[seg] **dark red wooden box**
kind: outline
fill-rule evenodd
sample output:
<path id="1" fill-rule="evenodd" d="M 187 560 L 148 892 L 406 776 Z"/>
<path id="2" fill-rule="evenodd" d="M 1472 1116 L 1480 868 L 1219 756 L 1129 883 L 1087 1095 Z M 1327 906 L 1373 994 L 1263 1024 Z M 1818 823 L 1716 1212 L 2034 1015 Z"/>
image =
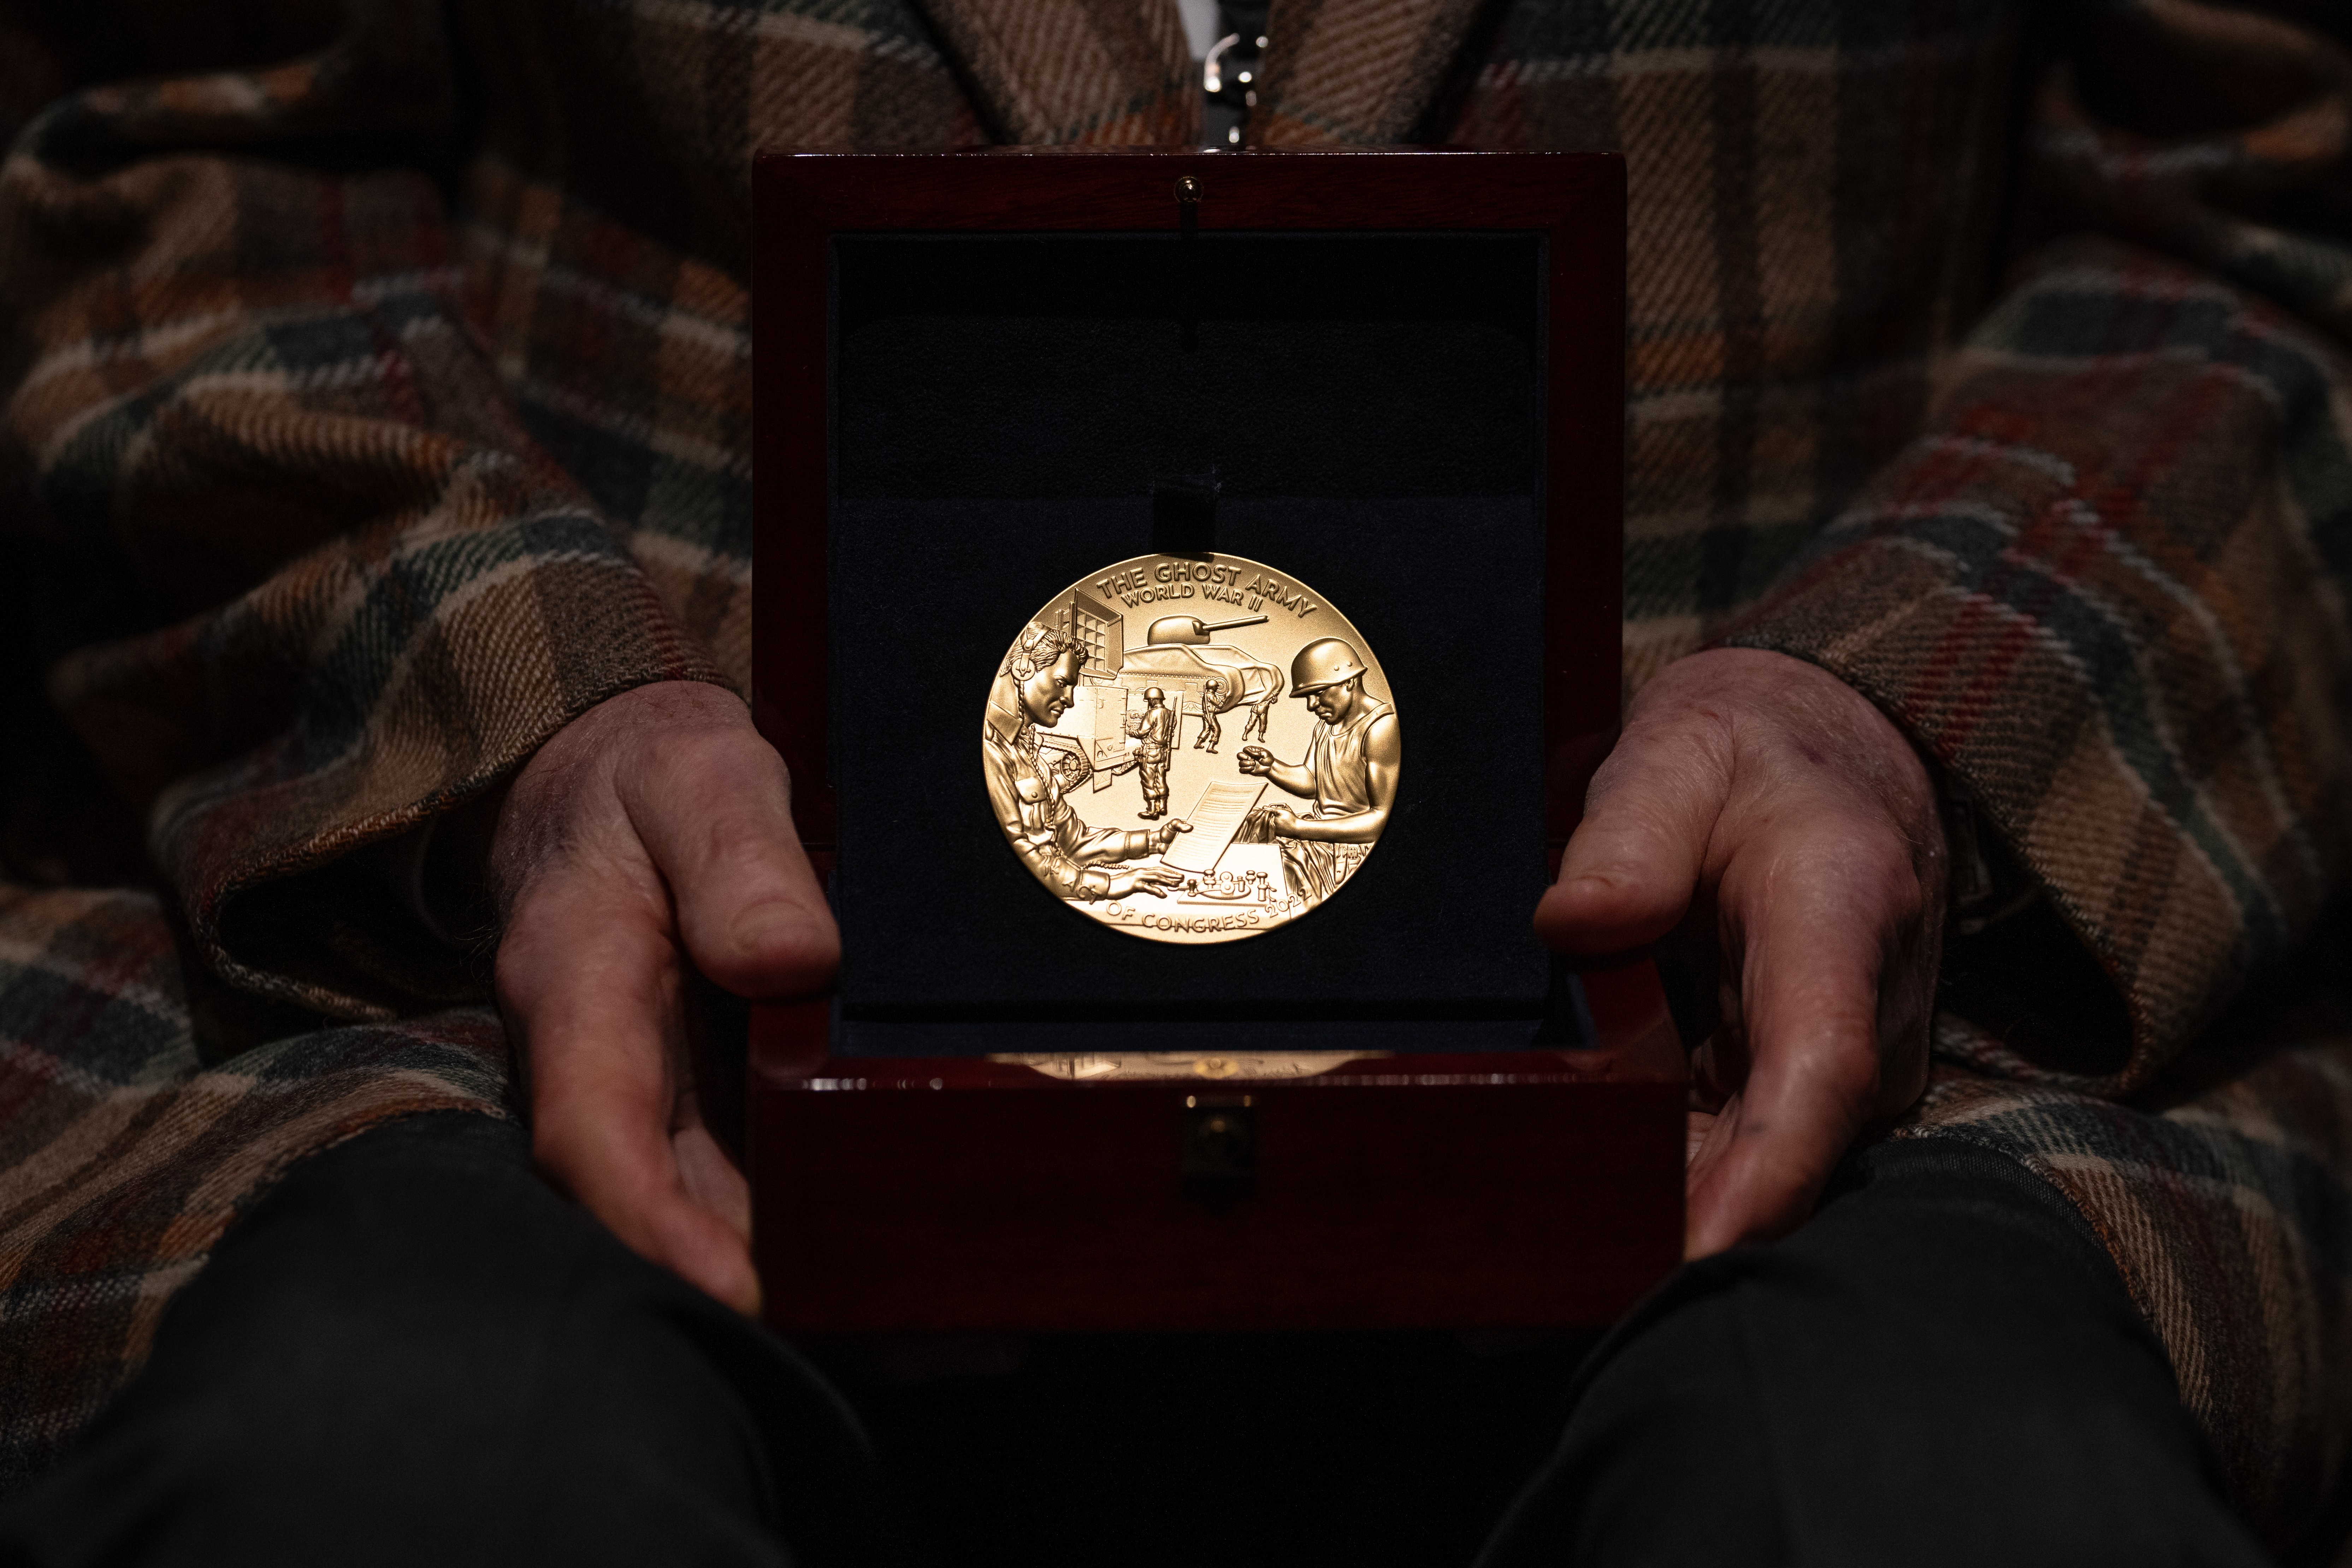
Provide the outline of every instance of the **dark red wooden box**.
<path id="1" fill-rule="evenodd" d="M 940 1042 L 935 1055 L 850 1050 L 837 998 L 754 1009 L 748 1126 L 758 1257 L 773 1324 L 798 1332 L 1538 1326 L 1607 1321 L 1674 1266 L 1681 1247 L 1682 1054 L 1647 963 L 1582 973 L 1575 1030 L 1528 1023 L 1523 1049 L 1391 1049 L 1307 1078 L 1071 1081 L 982 1053 L 973 1039 L 1024 1028 L 1024 1006 L 922 1011 L 892 1038 Z M 841 448 L 869 382 L 839 374 L 850 254 L 878 238 L 1135 241 L 1264 236 L 1315 239 L 1314 258 L 1375 255 L 1332 243 L 1495 239 L 1522 247 L 1536 385 L 1528 399 L 1543 595 L 1522 651 L 1498 623 L 1489 657 L 1508 679 L 1539 684 L 1540 797 L 1528 781 L 1529 828 L 1555 862 L 1618 717 L 1620 600 L 1624 172 L 1615 155 L 1444 153 L 1199 153 L 994 151 L 933 154 L 772 153 L 755 165 L 755 715 L 791 767 L 802 837 L 839 897 L 862 868 L 837 832 L 836 767 L 893 694 L 836 689 L 838 640 L 906 637 L 908 598 L 840 579 L 835 543 L 856 456 Z M 1423 290 L 1402 275 L 1353 277 L 1350 310 L 1408 323 L 1366 337 L 1409 382 Z M 969 757 L 978 690 L 969 723 L 944 734 L 891 734 L 909 767 L 936 768 L 946 790 L 982 788 Z M 1041 963 L 1035 1016 L 1081 1019 L 1092 1052 L 1121 1048 L 1119 1009 L 1067 1010 Z M 932 482 L 953 485 L 957 442 L 1022 446 L 1017 425 L 940 431 Z M 1194 310 L 1262 320 L 1292 295 L 1172 302 L 1190 347 Z M 943 249 L 892 255 L 922 292 L 926 254 L 939 258 L 940 297 L 986 289 Z M 901 383 L 957 374 L 955 338 L 916 333 L 929 359 L 898 371 Z M 1016 618 L 1045 596 L 1008 581 L 934 586 L 997 595 Z M 1283 372 L 1240 357 L 1228 384 L 1245 400 Z M 845 943 L 890 942 L 889 923 L 844 921 Z M 1328 1042 L 1347 1013 L 1296 1021 Z M 1398 935 L 1398 941 L 1443 944 L 1443 929 Z M 1503 847 L 1535 865 L 1535 843 Z"/>

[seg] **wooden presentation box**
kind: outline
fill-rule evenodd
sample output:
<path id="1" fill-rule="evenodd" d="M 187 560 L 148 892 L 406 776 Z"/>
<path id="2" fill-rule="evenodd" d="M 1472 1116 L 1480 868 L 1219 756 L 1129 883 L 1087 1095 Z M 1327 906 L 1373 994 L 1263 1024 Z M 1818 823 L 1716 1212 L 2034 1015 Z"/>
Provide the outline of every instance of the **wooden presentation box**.
<path id="1" fill-rule="evenodd" d="M 1622 162 L 1607 153 L 1005 152 L 772 154 L 755 165 L 755 714 L 792 769 L 797 823 L 841 918 L 845 959 L 834 995 L 754 1009 L 747 1128 L 758 1258 L 774 1326 L 794 1333 L 1529 1327 L 1607 1321 L 1675 1266 L 1682 1230 L 1683 1055 L 1647 962 L 1570 972 L 1539 948 L 1528 922 L 1617 725 L 1620 683 L 1624 202 Z M 1374 853 L 1328 902 L 1249 940 L 1192 947 L 1146 941 L 1074 912 L 1029 875 L 999 829 L 975 755 L 986 697 L 1013 636 L 1065 584 L 1152 552 L 1269 562 L 1330 596 L 1379 652 L 1402 730 L 1395 809 Z"/>

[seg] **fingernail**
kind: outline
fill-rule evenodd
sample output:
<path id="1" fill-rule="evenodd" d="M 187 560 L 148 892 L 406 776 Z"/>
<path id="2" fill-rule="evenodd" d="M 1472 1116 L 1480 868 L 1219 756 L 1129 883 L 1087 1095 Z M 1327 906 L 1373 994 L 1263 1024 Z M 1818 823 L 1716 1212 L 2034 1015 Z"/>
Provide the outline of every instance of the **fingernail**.
<path id="1" fill-rule="evenodd" d="M 794 951 L 806 944 L 815 932 L 804 914 L 796 910 L 769 905 L 740 914 L 729 932 L 737 952 L 752 957 L 778 949 Z"/>
<path id="2" fill-rule="evenodd" d="M 739 950 L 755 950 L 782 935 L 782 921 L 772 911 L 754 910 L 739 916 L 730 929 L 730 937 Z"/>

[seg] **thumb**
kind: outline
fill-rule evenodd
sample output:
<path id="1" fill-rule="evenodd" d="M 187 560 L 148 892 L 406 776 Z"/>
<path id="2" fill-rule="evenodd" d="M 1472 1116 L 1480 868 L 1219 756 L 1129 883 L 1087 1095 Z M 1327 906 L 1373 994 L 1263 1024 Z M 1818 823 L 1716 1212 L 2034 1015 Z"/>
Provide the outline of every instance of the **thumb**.
<path id="1" fill-rule="evenodd" d="M 1540 939 L 1559 952 L 1591 955 L 1620 952 L 1663 938 L 1684 918 L 1706 865 L 1707 847 L 1729 790 L 1731 768 L 1722 735 L 1702 719 L 1678 717 L 1629 728 L 1594 778 L 1582 819 L 1563 853 L 1559 878 L 1537 908 L 1534 925 Z"/>
<path id="2" fill-rule="evenodd" d="M 836 926 L 791 817 L 789 778 L 782 760 L 758 735 L 740 704 L 727 697 L 728 718 L 663 746 L 622 781 L 622 797 L 641 841 L 671 890 L 683 944 L 699 971 L 733 994 L 756 999 L 778 999 L 810 994 L 826 985 L 837 966 L 839 947 Z"/>
<path id="3" fill-rule="evenodd" d="M 500 1004 L 528 1068 L 534 1156 L 544 1172 L 635 1251 L 742 1310 L 756 1310 L 759 1291 L 735 1205 L 702 1202 L 703 1173 L 682 1159 L 673 1125 L 678 1093 L 670 1035 L 677 1005 L 677 966 L 657 883 L 593 858 L 557 864 L 537 878 L 512 912 L 497 963 Z"/>

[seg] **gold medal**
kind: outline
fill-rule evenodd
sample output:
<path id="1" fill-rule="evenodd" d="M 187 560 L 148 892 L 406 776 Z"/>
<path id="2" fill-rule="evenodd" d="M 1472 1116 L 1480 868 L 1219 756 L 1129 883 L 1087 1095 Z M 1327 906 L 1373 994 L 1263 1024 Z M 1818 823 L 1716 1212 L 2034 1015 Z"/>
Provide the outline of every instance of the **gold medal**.
<path id="1" fill-rule="evenodd" d="M 1400 762 L 1399 723 L 1389 684 L 1367 640 L 1324 596 L 1289 575 L 1235 555 L 1150 555 L 1118 562 L 1062 590 L 1021 626 L 991 684 L 983 720 L 983 779 L 1006 841 L 1036 879 L 1076 911 L 1141 938 L 1183 943 L 1232 942 L 1273 929 L 1335 897 L 1371 852 L 1394 806 Z"/>

